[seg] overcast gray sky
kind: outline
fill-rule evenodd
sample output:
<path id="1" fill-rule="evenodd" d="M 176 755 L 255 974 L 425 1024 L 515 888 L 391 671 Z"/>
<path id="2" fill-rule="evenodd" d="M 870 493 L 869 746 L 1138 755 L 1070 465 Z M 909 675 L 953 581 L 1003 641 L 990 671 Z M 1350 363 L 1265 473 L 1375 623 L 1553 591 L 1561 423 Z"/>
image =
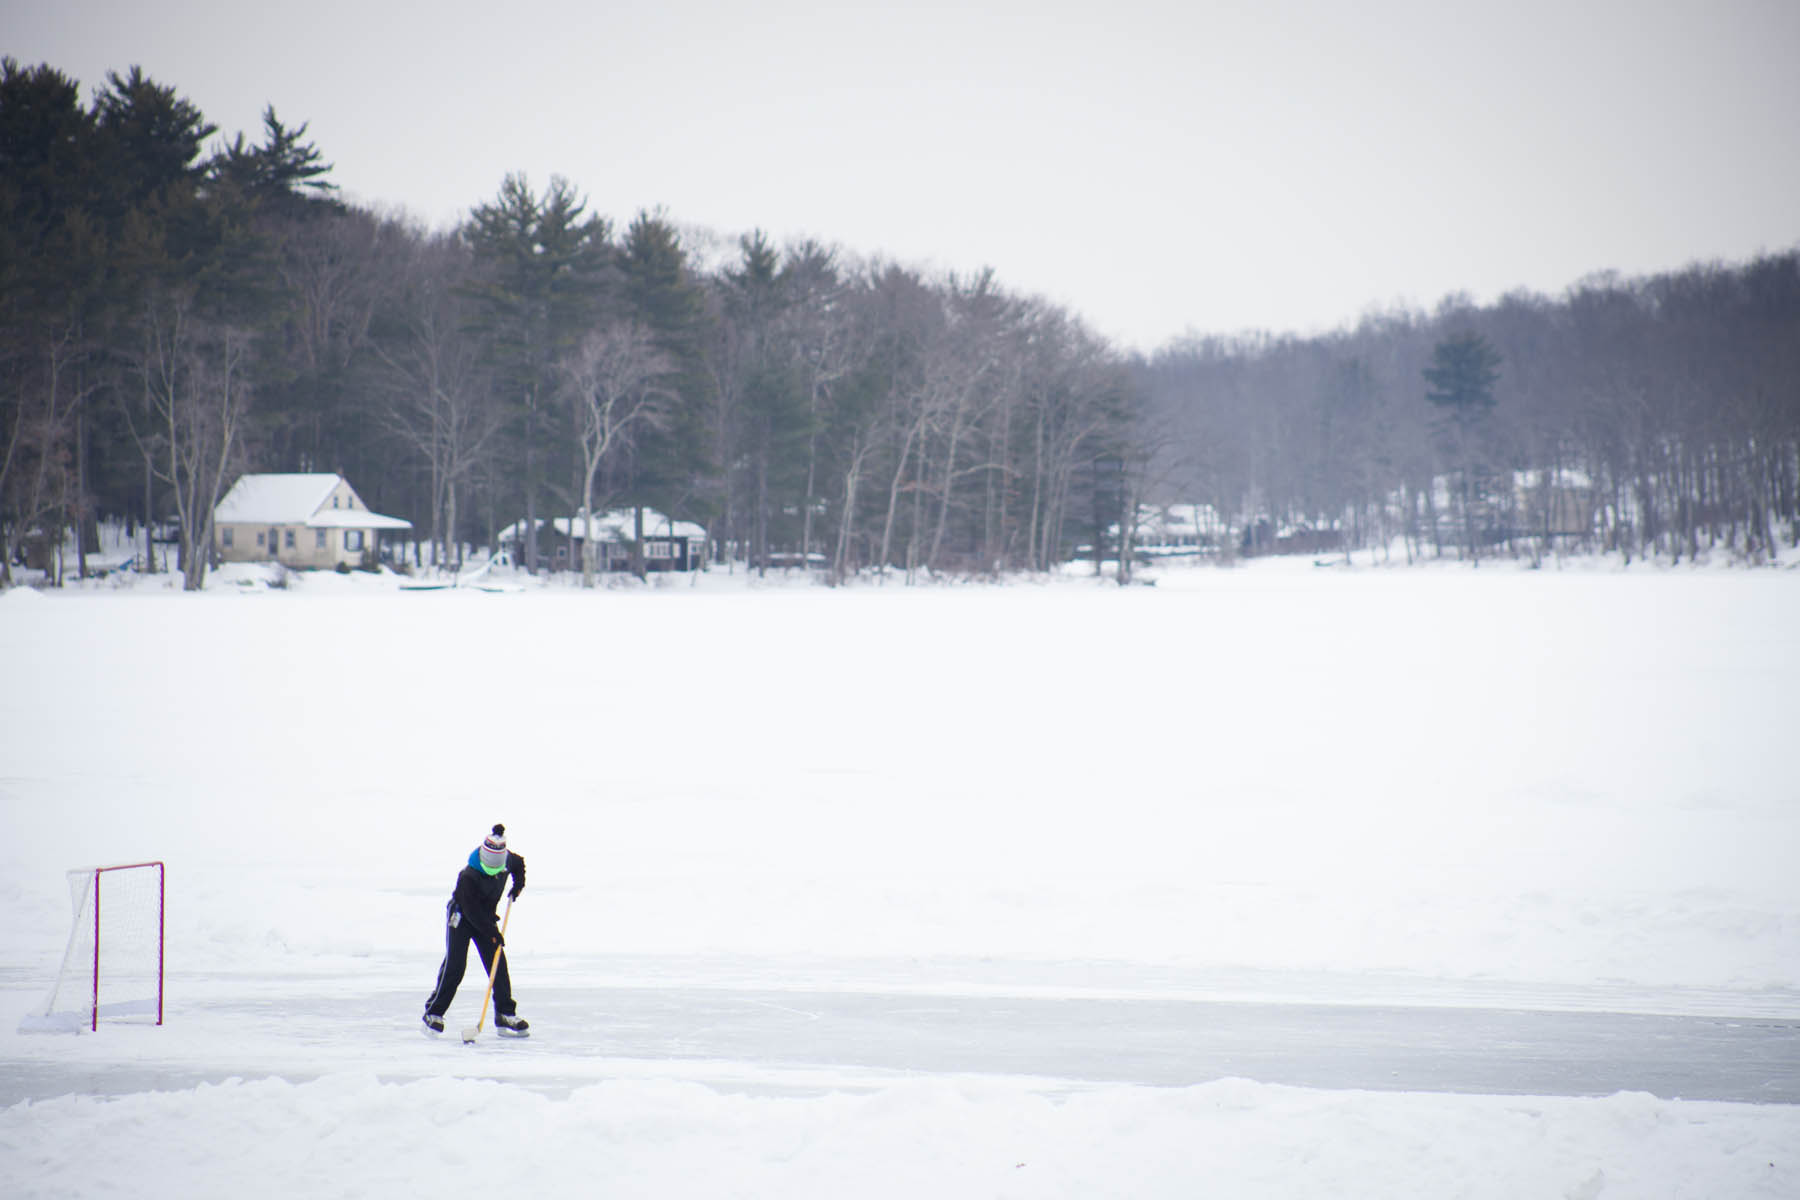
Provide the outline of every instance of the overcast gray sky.
<path id="1" fill-rule="evenodd" d="M 1486 301 L 1519 286 L 1553 294 L 1597 269 L 1639 274 L 1703 259 L 1735 260 L 1800 244 L 1800 4 L 1793 0 L 1518 0 L 1464 4 L 1449 0 L 1113 0 L 883 4 L 677 0 L 631 4 L 567 0 L 325 0 L 276 6 L 251 0 L 0 0 L 0 47 L 23 63 L 50 62 L 91 88 L 133 63 L 180 90 L 225 131 L 258 135 L 261 106 L 305 122 L 348 197 L 448 226 L 519 170 L 539 186 L 561 173 L 621 225 L 642 207 L 731 236 L 755 227 L 944 270 L 993 266 L 1006 286 L 1058 300 L 1125 345 L 1149 349 L 1183 332 L 1322 331 L 1396 303 L 1430 307 L 1452 290 Z"/>

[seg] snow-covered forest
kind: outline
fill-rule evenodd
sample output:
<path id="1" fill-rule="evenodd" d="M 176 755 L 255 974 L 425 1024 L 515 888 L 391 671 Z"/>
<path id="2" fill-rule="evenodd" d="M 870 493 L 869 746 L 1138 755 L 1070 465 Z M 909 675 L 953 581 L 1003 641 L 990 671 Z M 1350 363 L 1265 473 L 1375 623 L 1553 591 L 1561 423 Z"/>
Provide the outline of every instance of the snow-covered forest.
<path id="1" fill-rule="evenodd" d="M 1524 557 L 1595 550 L 1680 561 L 1707 554 L 1761 562 L 1800 533 L 1800 251 L 1634 279 L 1597 275 L 1560 296 L 1515 295 L 1486 305 L 1451 296 L 1432 311 L 1383 311 L 1329 334 L 1197 335 L 1143 355 L 1098 338 L 1073 310 L 1013 291 L 991 273 L 951 276 L 842 247 L 695 228 L 660 210 L 605 217 L 567 180 L 506 177 L 450 230 L 340 200 L 329 151 L 271 108 L 258 135 L 218 131 L 172 82 L 122 71 L 91 90 L 53 68 L 7 61 L 0 84 L 0 484 L 1 579 L 34 554 L 55 580 L 84 574 L 102 520 L 129 522 L 151 561 L 166 553 L 148 529 L 178 530 L 174 557 L 198 586 L 217 497 L 243 471 L 342 471 L 375 509 L 411 520 L 435 561 L 456 560 L 512 523 L 643 504 L 707 527 L 716 549 L 752 563 L 821 562 L 834 582 L 871 566 L 970 575 L 1049 568 L 1081 553 L 1131 562 L 1145 514 L 1180 505 L 1205 516 L 1188 548 L 1210 554 L 1400 548 L 1397 557 Z M 71 563 L 46 553 L 75 530 Z"/>

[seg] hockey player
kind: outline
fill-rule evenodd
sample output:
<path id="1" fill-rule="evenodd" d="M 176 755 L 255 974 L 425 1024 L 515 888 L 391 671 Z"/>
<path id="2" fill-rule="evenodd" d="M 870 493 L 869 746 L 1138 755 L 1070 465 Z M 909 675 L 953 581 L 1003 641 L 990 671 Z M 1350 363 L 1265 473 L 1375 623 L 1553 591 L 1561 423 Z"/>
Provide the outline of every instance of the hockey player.
<path id="1" fill-rule="evenodd" d="M 446 951 L 433 991 L 427 1000 L 423 1020 L 429 1034 L 439 1034 L 445 1029 L 444 1017 L 464 976 L 469 945 L 473 940 L 482 962 L 492 976 L 496 1031 L 504 1036 L 527 1037 L 528 1023 L 517 1016 L 506 957 L 498 953 L 503 943 L 497 912 L 498 901 L 506 890 L 506 876 L 511 875 L 510 898 L 517 899 L 525 885 L 525 859 L 507 848 L 504 824 L 495 824 L 457 877 L 447 909 Z"/>

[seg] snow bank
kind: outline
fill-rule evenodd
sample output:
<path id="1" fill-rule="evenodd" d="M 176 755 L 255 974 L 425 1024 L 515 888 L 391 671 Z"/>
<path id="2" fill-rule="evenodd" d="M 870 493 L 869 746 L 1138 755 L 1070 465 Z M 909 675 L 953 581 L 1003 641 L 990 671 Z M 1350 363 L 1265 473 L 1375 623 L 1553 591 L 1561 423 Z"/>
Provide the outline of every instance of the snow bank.
<path id="1" fill-rule="evenodd" d="M 271 1079 L 104 1100 L 77 1097 L 17 1106 L 0 1114 L 0 1144 L 16 1196 L 45 1198 L 118 1193 L 192 1198 L 325 1194 L 346 1197 L 455 1194 L 485 1179 L 508 1194 L 659 1200 L 684 1197 L 882 1198 L 1233 1197 L 1291 1200 L 1456 1196 L 1474 1200 L 1722 1197 L 1786 1199 L 1800 1191 L 1800 1108 L 1660 1101 L 1638 1093 L 1591 1100 L 1320 1092 L 1228 1080 L 1184 1089 L 1108 1088 L 1057 1096 L 994 1082 L 932 1079 L 866 1094 L 795 1098 L 731 1095 L 683 1082 L 609 1081 L 557 1101 L 511 1085 L 446 1079 L 391 1086 L 362 1075 L 342 1075 L 298 1085 Z"/>

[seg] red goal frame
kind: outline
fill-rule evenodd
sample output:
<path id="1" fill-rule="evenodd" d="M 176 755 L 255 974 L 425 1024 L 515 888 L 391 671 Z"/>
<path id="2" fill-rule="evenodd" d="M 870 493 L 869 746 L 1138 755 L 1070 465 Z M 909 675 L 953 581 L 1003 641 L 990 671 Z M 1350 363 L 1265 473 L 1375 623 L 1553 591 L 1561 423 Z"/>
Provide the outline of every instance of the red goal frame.
<path id="1" fill-rule="evenodd" d="M 98 1024 L 100 976 L 102 888 L 103 876 L 110 872 L 141 869 L 155 867 L 157 874 L 157 900 L 158 906 L 156 992 L 156 1025 L 163 1025 L 166 888 L 166 869 L 163 860 L 91 868 L 93 877 L 93 958 L 90 967 L 90 1031 L 97 1031 Z"/>

